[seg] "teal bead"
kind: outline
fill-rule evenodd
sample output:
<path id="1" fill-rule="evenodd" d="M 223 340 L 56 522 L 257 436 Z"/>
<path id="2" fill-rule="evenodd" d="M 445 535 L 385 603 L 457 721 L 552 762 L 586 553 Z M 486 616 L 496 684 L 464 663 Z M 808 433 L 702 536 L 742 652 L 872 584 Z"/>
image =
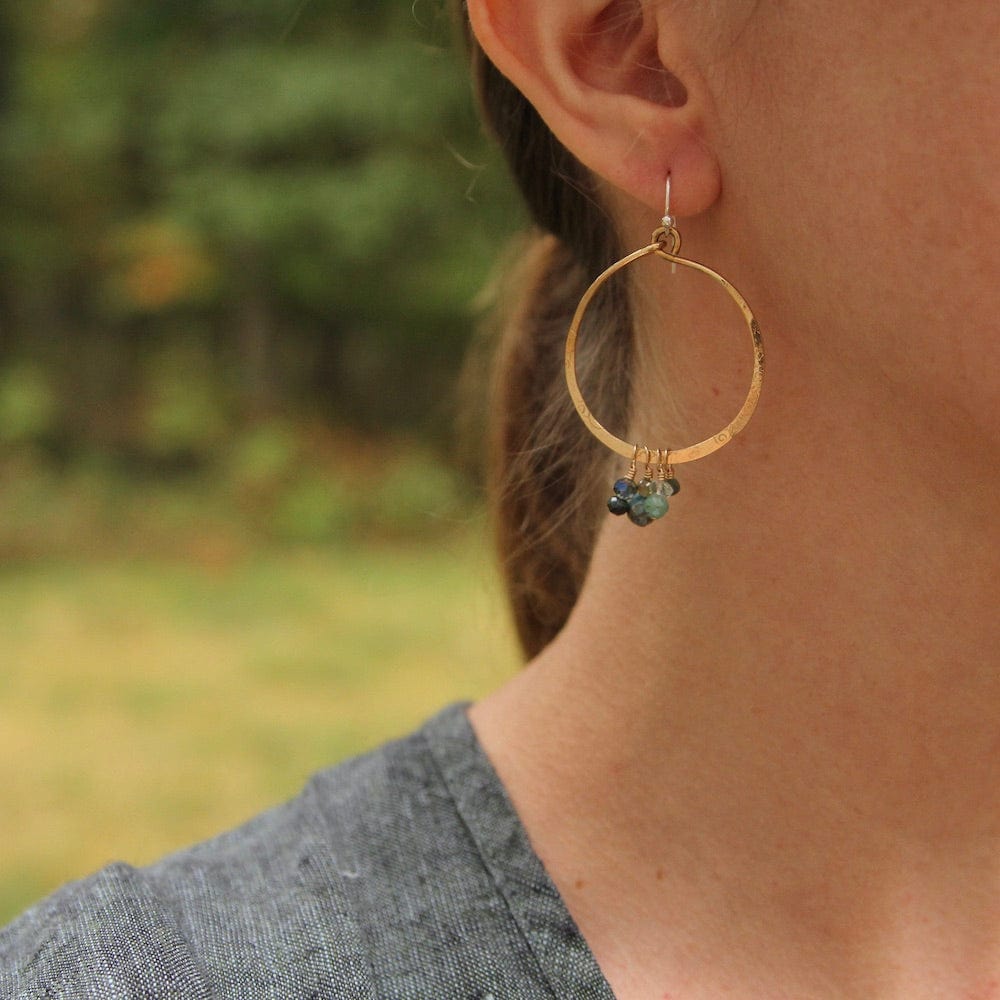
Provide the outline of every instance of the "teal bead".
<path id="1" fill-rule="evenodd" d="M 666 496 L 659 494 L 655 494 L 646 498 L 644 504 L 644 510 L 646 515 L 653 519 L 658 519 L 664 516 L 669 510 L 669 505 Z"/>
<path id="2" fill-rule="evenodd" d="M 628 519 L 634 524 L 640 527 L 644 527 L 648 525 L 652 522 L 652 518 L 645 512 L 637 512 L 633 506 L 628 512 Z"/>
<path id="3" fill-rule="evenodd" d="M 629 503 L 628 517 L 630 521 L 638 526 L 643 527 L 648 525 L 652 519 L 646 510 L 646 506 L 648 498 L 637 495 L 632 497 Z"/>

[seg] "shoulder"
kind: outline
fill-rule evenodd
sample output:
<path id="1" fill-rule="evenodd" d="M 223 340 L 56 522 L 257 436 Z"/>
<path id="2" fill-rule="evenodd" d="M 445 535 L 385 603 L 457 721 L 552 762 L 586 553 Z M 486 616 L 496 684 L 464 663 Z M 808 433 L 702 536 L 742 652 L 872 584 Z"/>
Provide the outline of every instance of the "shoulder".
<path id="1" fill-rule="evenodd" d="M 0 932 L 0 1000 L 239 997 L 260 1000 L 326 997 L 463 999 L 492 996 L 536 1000 L 554 995 L 608 998 L 603 979 L 527 839 L 460 706 L 454 706 L 409 737 L 315 776 L 298 798 L 230 832 L 141 870 L 117 864 L 82 882 L 67 886 Z"/>
<path id="2" fill-rule="evenodd" d="M 0 934 L 0 997 L 24 999 L 39 997 L 130 997 L 136 995 L 134 987 L 148 985 L 150 997 L 207 997 L 204 982 L 185 945 L 167 919 L 155 897 L 136 870 L 119 863 L 83 881 L 70 884 L 30 910 Z M 172 988 L 155 992 L 156 977 L 168 969 Z"/>
<path id="3" fill-rule="evenodd" d="M 373 995 L 368 987 L 362 943 L 330 847 L 318 829 L 312 783 L 297 799 L 221 836 L 141 870 L 119 862 L 82 881 L 68 884 L 0 932 L 0 1000 L 47 998 L 185 998 L 331 995 L 364 998 Z"/>
<path id="4" fill-rule="evenodd" d="M 0 998 L 81 997 L 193 998 L 215 996 L 375 996 L 370 980 L 365 905 L 352 884 L 364 874 L 384 884 L 399 860 L 382 846 L 387 833 L 399 825 L 394 815 L 425 793 L 428 776 L 420 733 L 315 776 L 297 798 L 229 832 L 142 869 L 117 863 L 82 881 L 69 884 L 0 931 Z"/>

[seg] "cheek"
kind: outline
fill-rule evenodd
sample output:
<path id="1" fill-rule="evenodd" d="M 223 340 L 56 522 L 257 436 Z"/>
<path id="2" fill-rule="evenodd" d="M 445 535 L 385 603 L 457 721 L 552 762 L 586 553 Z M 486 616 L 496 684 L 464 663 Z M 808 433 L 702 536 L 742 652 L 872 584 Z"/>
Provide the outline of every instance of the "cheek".
<path id="1" fill-rule="evenodd" d="M 973 406 L 994 405 L 1000 385 L 1000 283 L 997 279 L 995 235 L 1000 226 L 998 68 L 995 47 L 999 4 L 979 4 L 980 21 L 962 23 L 921 3 L 902 5 L 815 4 L 788 2 L 761 6 L 745 33 L 725 78 L 729 93 L 720 110 L 728 143 L 723 155 L 725 196 L 749 223 L 746 248 L 762 261 L 758 281 L 769 284 L 799 330 L 834 330 L 839 343 L 893 378 L 921 384 L 921 390 L 965 395 Z"/>

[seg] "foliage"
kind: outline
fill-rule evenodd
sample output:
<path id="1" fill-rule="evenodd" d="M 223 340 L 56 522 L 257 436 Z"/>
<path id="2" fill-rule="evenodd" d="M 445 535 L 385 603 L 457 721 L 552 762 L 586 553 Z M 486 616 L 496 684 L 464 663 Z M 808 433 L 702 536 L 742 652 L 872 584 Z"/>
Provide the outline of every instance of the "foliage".
<path id="1" fill-rule="evenodd" d="M 352 0 L 178 0 L 39 0 L 38 4 L 5 7 L 0 25 L 0 116 L 0 365 L 2 406 L 36 407 L 14 436 L 35 425 L 40 442 L 70 452 L 85 446 L 161 461 L 207 461 L 227 437 L 268 413 L 289 412 L 364 429 L 403 428 L 438 435 L 451 418 L 445 400 L 470 331 L 470 302 L 487 274 L 495 248 L 519 220 L 500 168 L 480 137 L 460 59 L 450 50 L 447 19 L 431 0 L 416 5 Z"/>
<path id="2" fill-rule="evenodd" d="M 415 439 L 403 437 L 374 441 L 331 431 L 324 424 L 296 425 L 278 420 L 257 425 L 227 440 L 204 470 L 180 468 L 170 472 L 98 452 L 77 455 L 72 464 L 56 463 L 41 449 L 19 448 L 0 461 L 0 566 L 7 568 L 62 558 L 104 558 L 110 555 L 147 558 L 197 554 L 209 547 L 221 561 L 238 560 L 249 553 L 289 547 L 338 551 L 353 543 L 437 541 L 465 528 L 481 511 L 477 490 Z"/>

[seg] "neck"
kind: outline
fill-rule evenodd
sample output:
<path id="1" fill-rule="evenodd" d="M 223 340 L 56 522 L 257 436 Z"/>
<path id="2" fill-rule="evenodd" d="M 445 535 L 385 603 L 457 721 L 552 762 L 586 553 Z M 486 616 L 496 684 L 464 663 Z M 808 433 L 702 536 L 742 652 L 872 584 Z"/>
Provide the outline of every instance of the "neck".
<path id="1" fill-rule="evenodd" d="M 623 985 L 642 964 L 632 947 L 667 955 L 662 943 L 688 931 L 733 956 L 748 955 L 741 981 L 760 974 L 761 954 L 799 968 L 803 990 L 836 980 L 828 995 L 889 995 L 884 978 L 912 953 L 931 965 L 961 938 L 971 976 L 1000 968 L 1000 955 L 982 950 L 997 938 L 1000 825 L 998 649 L 1000 578 L 995 537 L 1000 509 L 980 474 L 996 460 L 977 451 L 941 414 L 916 413 L 901 400 L 809 378 L 803 362 L 769 369 L 767 391 L 783 402 L 762 410 L 745 436 L 682 477 L 683 490 L 665 519 L 643 530 L 608 517 L 578 606 L 560 637 L 521 677 L 475 710 L 472 719 L 553 875 L 605 967 L 620 970 Z M 942 457 L 933 471 L 899 438 L 902 426 Z M 923 971 L 924 993 L 897 976 L 899 996 L 936 996 Z M 830 426 L 817 431 L 816 413 L 837 414 Z M 675 960 L 691 955 L 690 942 L 677 941 Z M 635 893 L 616 892 L 625 878 Z"/>

